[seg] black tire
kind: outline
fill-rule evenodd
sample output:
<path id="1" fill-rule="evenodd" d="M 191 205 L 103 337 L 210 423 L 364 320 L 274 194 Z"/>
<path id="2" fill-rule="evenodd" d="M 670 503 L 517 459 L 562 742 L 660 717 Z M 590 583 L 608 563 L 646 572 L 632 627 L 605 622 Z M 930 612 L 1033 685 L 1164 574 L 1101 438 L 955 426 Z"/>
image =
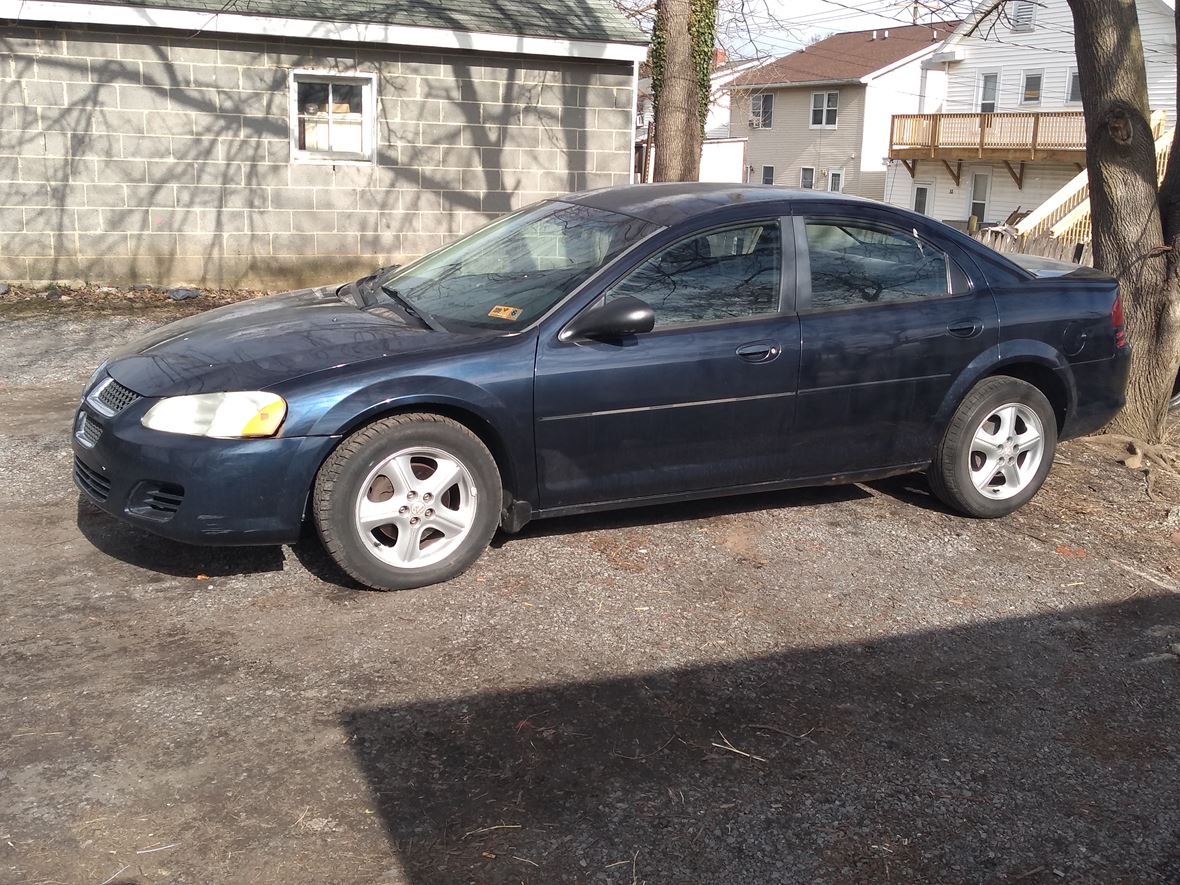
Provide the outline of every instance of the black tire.
<path id="1" fill-rule="evenodd" d="M 996 376 L 981 381 L 969 392 L 954 414 L 935 453 L 928 475 L 932 490 L 948 506 L 968 515 L 979 518 L 998 518 L 1014 512 L 1034 497 L 1051 469 L 1057 441 L 1057 425 L 1054 410 L 1045 395 L 1035 387 L 1014 377 Z M 1043 447 L 1040 465 L 1022 489 L 1011 497 L 1000 499 L 990 497 L 977 489 L 971 477 L 972 446 L 976 432 L 992 412 L 1008 404 L 1023 405 L 1034 412 L 1041 424 Z"/>
<path id="2" fill-rule="evenodd" d="M 1176 381 L 1172 390 L 1171 396 L 1168 402 L 1168 411 L 1175 411 L 1180 410 L 1180 374 L 1178 374 Z"/>
<path id="3" fill-rule="evenodd" d="M 464 425 L 431 412 L 394 415 L 365 426 L 345 439 L 322 465 L 316 477 L 312 499 L 312 509 L 321 541 L 332 559 L 350 576 L 374 590 L 399 590 L 426 586 L 454 578 L 468 569 L 482 554 L 498 527 L 502 498 L 501 478 L 495 460 L 481 440 Z M 465 536 L 456 536 L 456 548 L 440 561 L 421 566 L 402 568 L 379 557 L 371 548 L 373 539 L 364 539 L 357 515 L 361 488 L 374 470 L 396 453 L 417 447 L 439 450 L 463 464 L 474 488 L 474 513 Z"/>

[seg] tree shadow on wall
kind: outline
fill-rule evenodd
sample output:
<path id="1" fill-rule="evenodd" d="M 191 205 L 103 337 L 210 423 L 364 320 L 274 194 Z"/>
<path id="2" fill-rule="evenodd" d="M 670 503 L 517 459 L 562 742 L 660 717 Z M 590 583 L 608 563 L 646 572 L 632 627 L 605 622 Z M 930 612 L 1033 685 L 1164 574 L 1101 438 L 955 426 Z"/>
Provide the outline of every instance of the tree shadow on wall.
<path id="1" fill-rule="evenodd" d="M 1180 597 L 1160 596 L 1115 605 L 990 623 L 619 679 L 522 689 L 434 703 L 347 711 L 341 718 L 408 881 L 420 885 L 463 883 L 564 883 L 1025 882 L 1180 882 L 1180 711 L 1176 657 L 1146 660 L 1180 639 Z"/>

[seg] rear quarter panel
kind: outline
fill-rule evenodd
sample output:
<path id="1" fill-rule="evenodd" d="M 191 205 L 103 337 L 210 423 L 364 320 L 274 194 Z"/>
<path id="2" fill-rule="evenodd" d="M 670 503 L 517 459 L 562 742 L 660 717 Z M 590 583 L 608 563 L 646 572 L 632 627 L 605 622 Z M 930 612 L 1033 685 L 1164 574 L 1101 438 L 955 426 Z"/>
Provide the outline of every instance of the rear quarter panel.
<path id="1" fill-rule="evenodd" d="M 1066 438 L 1094 431 L 1112 417 L 1123 405 L 1127 365 L 1126 348 L 1117 348 L 1110 314 L 1117 292 L 1117 282 L 1094 272 L 1074 277 L 1041 278 L 1009 283 L 993 288 L 1000 319 L 999 362 L 1010 364 L 1027 360 L 1053 368 L 1067 390 L 1066 418 L 1061 437 Z"/>

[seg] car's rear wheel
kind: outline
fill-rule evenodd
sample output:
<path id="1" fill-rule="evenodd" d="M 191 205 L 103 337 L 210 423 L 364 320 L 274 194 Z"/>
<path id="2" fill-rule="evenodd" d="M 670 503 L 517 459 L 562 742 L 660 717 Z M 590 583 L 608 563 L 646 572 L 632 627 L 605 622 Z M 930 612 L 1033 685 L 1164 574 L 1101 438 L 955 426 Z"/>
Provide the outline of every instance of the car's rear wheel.
<path id="1" fill-rule="evenodd" d="M 400 414 L 370 424 L 349 436 L 324 463 L 317 476 L 312 500 L 316 524 L 327 552 L 344 571 L 368 587 L 383 590 L 409 589 L 445 581 L 462 573 L 480 556 L 496 530 L 501 506 L 501 481 L 495 461 L 482 441 L 463 425 L 437 414 Z"/>
<path id="2" fill-rule="evenodd" d="M 1020 508 L 1037 493 L 1051 467 L 1057 440 L 1056 418 L 1052 406 L 1040 390 L 1016 378 L 997 376 L 982 381 L 971 390 L 954 415 L 937 450 L 929 472 L 931 487 L 946 504 L 971 516 L 989 518 L 1004 516 Z"/>
<path id="3" fill-rule="evenodd" d="M 1172 391 L 1168 404 L 1169 411 L 1180 410 L 1180 373 L 1178 375 Z"/>

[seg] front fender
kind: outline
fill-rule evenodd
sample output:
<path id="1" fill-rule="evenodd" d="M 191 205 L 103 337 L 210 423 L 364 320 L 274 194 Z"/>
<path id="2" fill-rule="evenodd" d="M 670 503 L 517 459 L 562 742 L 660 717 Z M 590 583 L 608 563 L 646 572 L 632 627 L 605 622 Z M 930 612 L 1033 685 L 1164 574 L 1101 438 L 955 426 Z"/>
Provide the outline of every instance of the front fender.
<path id="1" fill-rule="evenodd" d="M 982 379 L 995 374 L 1003 374 L 1004 367 L 1033 366 L 1052 371 L 1062 384 L 1066 395 L 1066 414 L 1073 414 L 1077 400 L 1076 383 L 1069 363 L 1061 352 L 1041 341 L 1030 339 L 1015 339 L 1002 342 L 980 353 L 959 375 L 949 389 L 936 415 L 932 428 L 940 439 L 960 403 L 974 386 Z"/>
<path id="2" fill-rule="evenodd" d="M 502 400 L 480 386 L 455 379 L 416 375 L 410 375 L 391 379 L 384 379 L 356 389 L 340 400 L 320 416 L 307 430 L 307 435 L 327 435 L 346 434 L 384 414 L 417 406 L 437 405 L 471 413 L 494 428 L 499 423 L 495 416 L 504 414 L 508 408 Z"/>
<path id="3" fill-rule="evenodd" d="M 483 383 L 421 372 L 390 377 L 385 371 L 354 379 L 343 389 L 337 384 L 322 391 L 302 391 L 298 398 L 304 407 L 285 431 L 304 436 L 343 436 L 376 419 L 397 411 L 432 410 L 450 414 L 468 425 L 487 442 L 498 462 L 505 482 L 516 498 L 536 501 L 536 478 L 532 420 L 532 372 L 529 364 L 529 371 L 519 373 L 503 372 Z"/>

